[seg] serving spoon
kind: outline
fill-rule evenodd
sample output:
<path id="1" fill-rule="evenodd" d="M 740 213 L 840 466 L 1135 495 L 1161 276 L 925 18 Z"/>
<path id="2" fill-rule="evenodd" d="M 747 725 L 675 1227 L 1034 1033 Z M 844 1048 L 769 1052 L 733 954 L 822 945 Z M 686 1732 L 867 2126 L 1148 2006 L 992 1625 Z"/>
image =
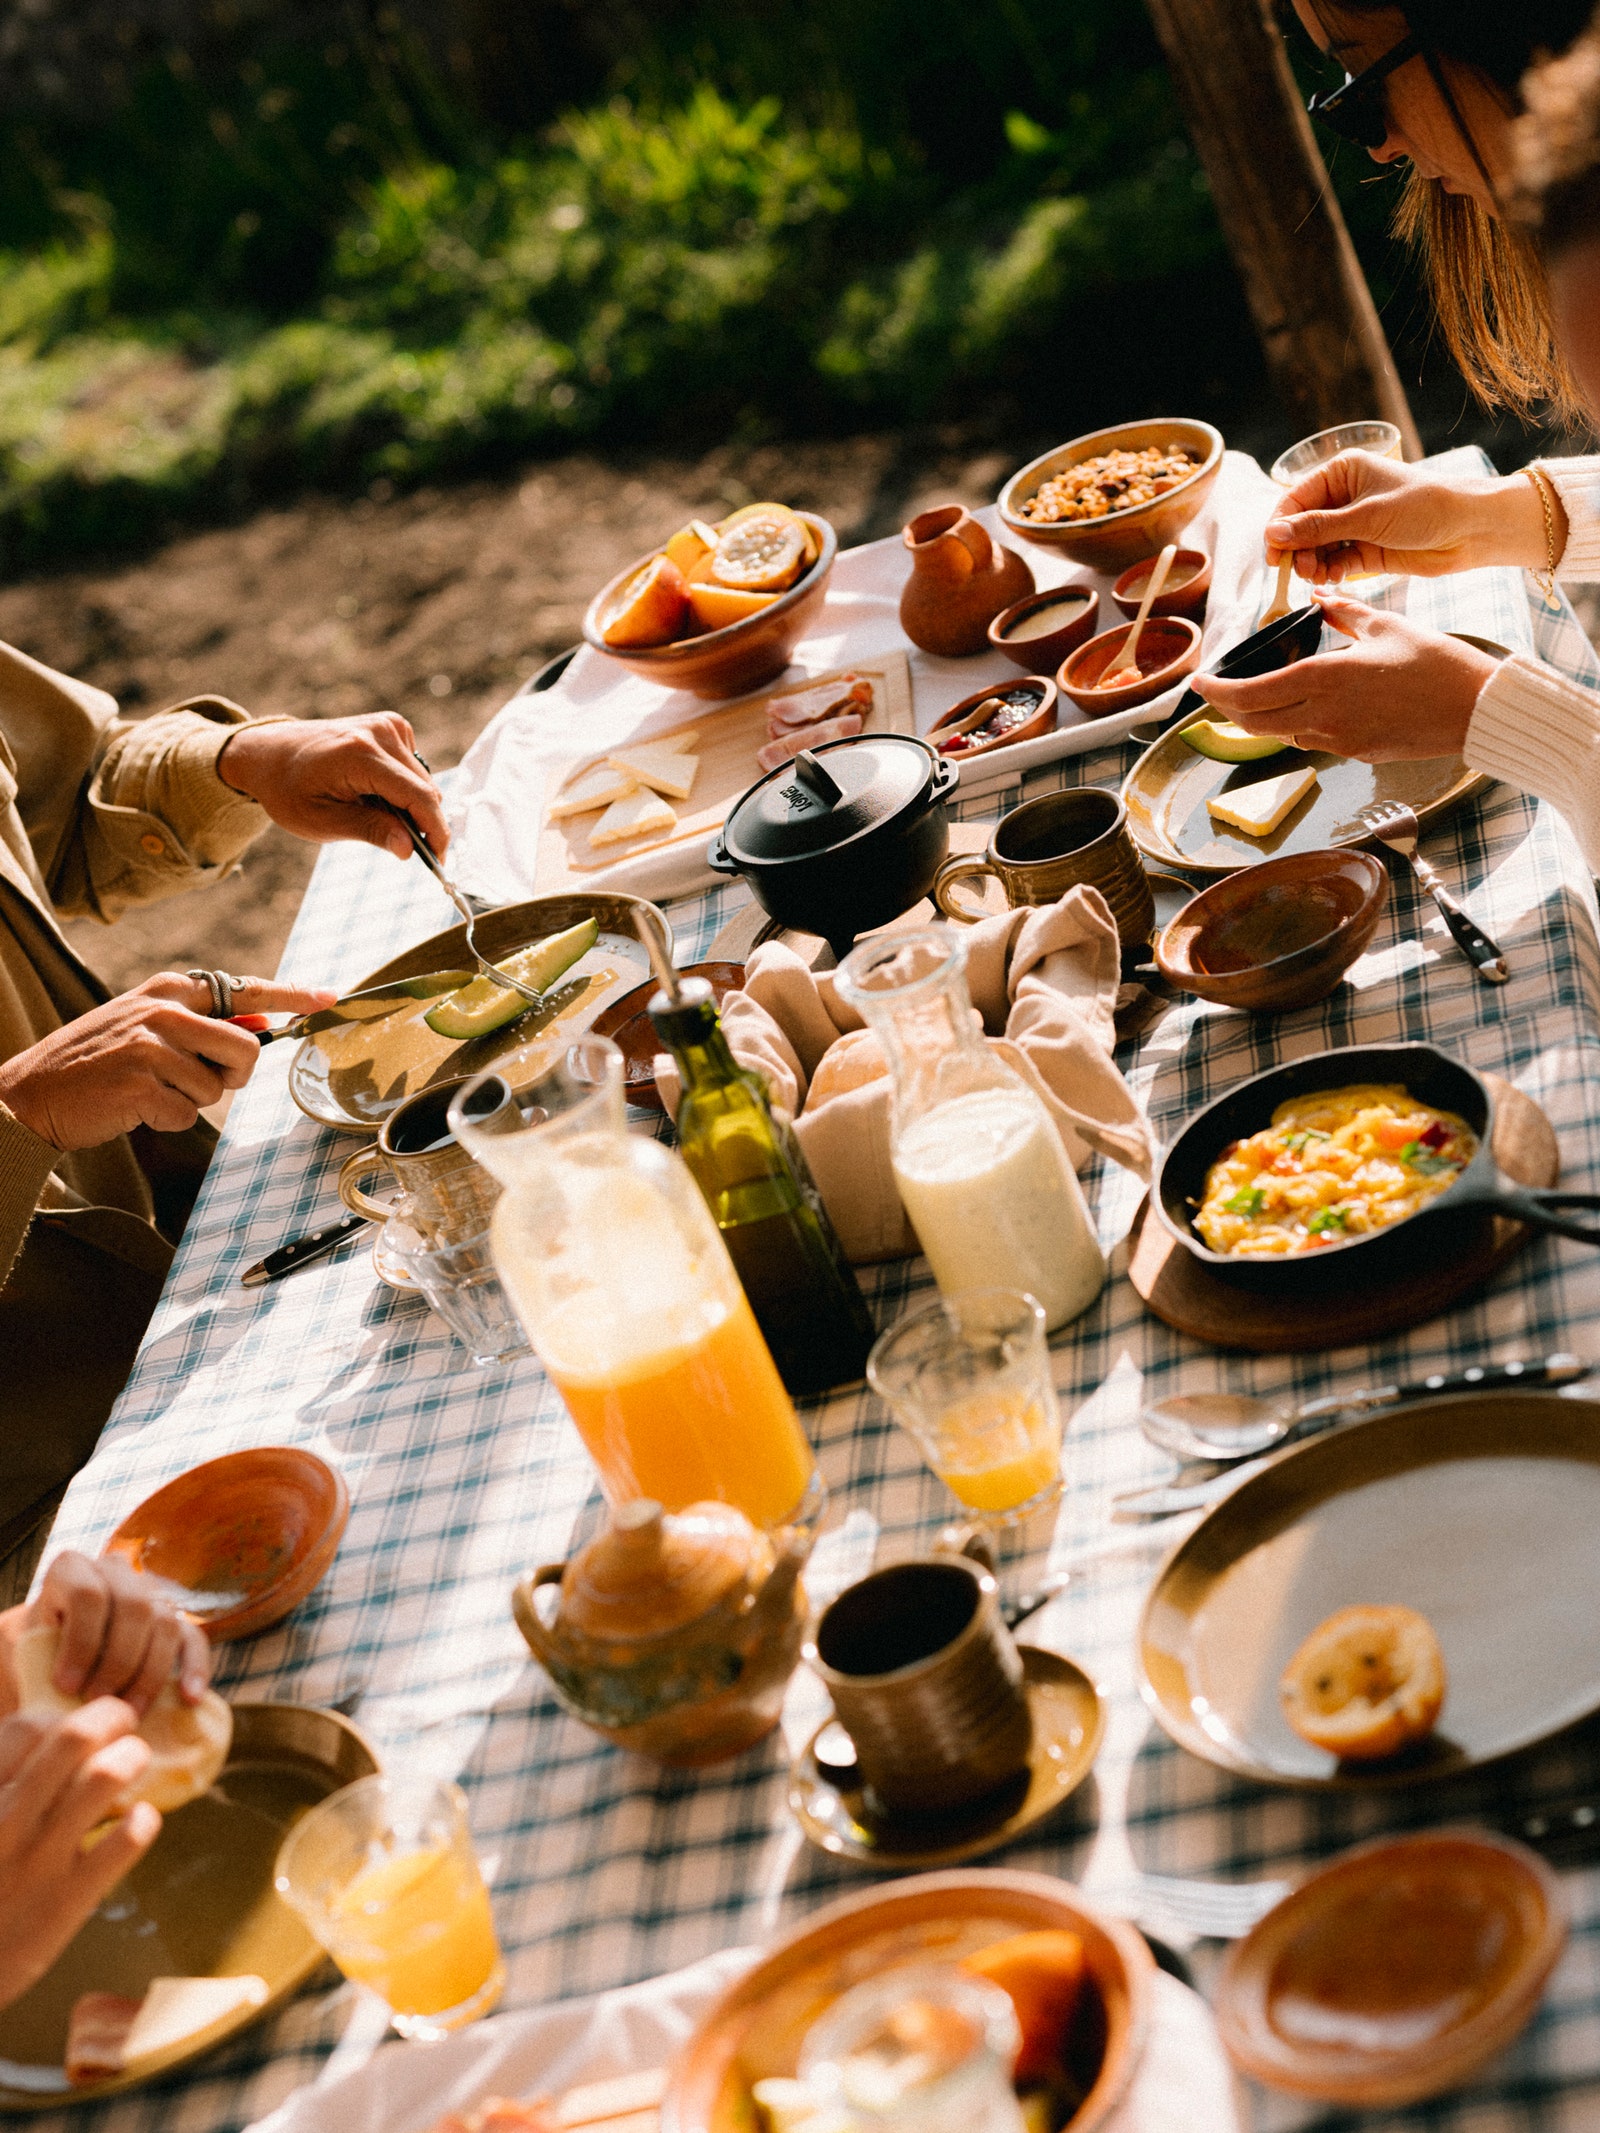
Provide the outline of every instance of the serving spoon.
<path id="1" fill-rule="evenodd" d="M 1115 679 L 1131 669 L 1137 673 L 1137 647 L 1154 603 L 1160 594 L 1177 551 L 1177 543 L 1171 543 L 1161 550 L 1150 573 L 1144 595 L 1131 630 L 1119 654 L 1100 676 L 1095 686 L 1101 688 L 1111 685 Z"/>
<path id="2" fill-rule="evenodd" d="M 1171 1396 L 1143 1407 L 1140 1428 L 1149 1441 L 1180 1458 L 1226 1463 L 1250 1458 L 1346 1420 L 1356 1420 L 1409 1400 L 1456 1393 L 1557 1387 L 1577 1382 L 1590 1375 L 1594 1365 L 1562 1352 L 1538 1361 L 1473 1366 L 1458 1373 L 1434 1373 L 1420 1380 L 1330 1396 L 1300 1405 L 1283 1405 L 1261 1397 L 1223 1392 Z"/>

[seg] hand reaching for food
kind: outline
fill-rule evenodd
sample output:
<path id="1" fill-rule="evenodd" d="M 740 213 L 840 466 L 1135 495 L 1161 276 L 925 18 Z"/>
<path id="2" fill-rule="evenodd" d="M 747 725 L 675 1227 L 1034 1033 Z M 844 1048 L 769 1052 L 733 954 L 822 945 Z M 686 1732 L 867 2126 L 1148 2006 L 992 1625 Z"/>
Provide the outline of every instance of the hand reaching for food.
<path id="1" fill-rule="evenodd" d="M 346 840 L 371 842 L 405 860 L 414 856 L 411 842 L 393 814 L 366 804 L 372 796 L 409 815 L 441 859 L 450 842 L 437 784 L 416 754 L 414 733 L 408 721 L 394 713 L 382 713 L 342 719 L 256 723 L 235 727 L 217 758 L 218 775 L 228 787 L 258 802 L 273 821 L 313 843 Z"/>
<path id="2" fill-rule="evenodd" d="M 1308 583 L 1331 584 L 1353 577 L 1385 572 L 1417 576 L 1439 576 L 1497 563 L 1539 570 L 1549 561 L 1548 537 L 1540 494 L 1526 476 L 1443 476 L 1424 463 L 1407 465 L 1366 451 L 1344 452 L 1311 472 L 1289 490 L 1264 530 L 1269 560 L 1292 553 L 1297 574 Z M 1565 522 L 1558 525 L 1558 549 L 1565 544 Z"/>

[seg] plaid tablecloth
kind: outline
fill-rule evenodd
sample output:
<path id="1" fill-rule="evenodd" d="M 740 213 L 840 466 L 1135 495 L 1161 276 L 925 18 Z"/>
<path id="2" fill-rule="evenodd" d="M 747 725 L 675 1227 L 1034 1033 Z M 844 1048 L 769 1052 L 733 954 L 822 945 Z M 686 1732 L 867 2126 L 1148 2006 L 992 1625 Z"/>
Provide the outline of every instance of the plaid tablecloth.
<path id="1" fill-rule="evenodd" d="M 196 1461 L 254 1443 L 302 1442 L 344 1468 L 354 1507 L 339 1558 L 321 1589 L 279 1630 L 221 1652 L 220 1683 L 232 1695 L 327 1703 L 361 1691 L 358 1719 L 390 1762 L 452 1774 L 467 1788 L 511 1970 L 507 2006 L 523 2007 L 635 1980 L 766 1934 L 864 1877 L 807 1849 L 785 1813 L 782 1738 L 708 1773 L 668 1774 L 609 1749 L 560 1712 L 510 1620 L 509 1591 L 520 1572 L 561 1555 L 593 1507 L 591 1471 L 557 1397 L 533 1361 L 473 1371 L 426 1308 L 380 1286 L 362 1249 L 264 1291 L 241 1290 L 237 1274 L 272 1246 L 331 1215 L 337 1167 L 352 1144 L 301 1119 L 285 1094 L 285 1048 L 270 1051 L 240 1099 L 133 1377 L 95 1458 L 69 1491 L 55 1541 L 94 1549 L 130 1505 Z M 1344 1041 L 1430 1037 L 1527 1088 L 1555 1121 L 1568 1183 L 1600 1187 L 1600 938 L 1593 887 L 1570 835 L 1552 811 L 1498 789 L 1428 835 L 1427 852 L 1509 954 L 1514 977 L 1499 991 L 1477 983 L 1408 877 L 1397 873 L 1385 925 L 1331 1002 L 1269 1022 L 1184 1000 L 1160 1011 L 1121 1059 L 1160 1132 L 1243 1074 Z M 1242 1783 L 1170 1746 L 1135 1691 L 1131 1632 L 1165 1533 L 1104 1558 L 1029 1627 L 1029 1638 L 1073 1654 L 1104 1686 L 1112 1719 L 1092 1787 L 1003 1863 L 1050 1870 L 1112 1896 L 1136 1868 L 1227 1878 L 1292 1872 L 1366 1834 L 1506 1809 L 1600 1780 L 1593 1733 L 1489 1778 L 1372 1799 L 1308 1797 Z M 1097 1165 L 1085 1180 L 1114 1269 L 1099 1303 L 1055 1343 L 1070 1483 L 1047 1554 L 1056 1564 L 1107 1539 L 1109 1493 L 1166 1470 L 1135 1427 L 1140 1393 L 1230 1386 L 1305 1397 L 1478 1358 L 1595 1347 L 1600 1257 L 1578 1245 L 1540 1240 L 1471 1302 L 1401 1338 L 1300 1358 L 1223 1358 L 1147 1315 L 1123 1275 L 1136 1181 Z M 1422 2126 L 1462 2133 L 1548 2133 L 1600 2125 L 1600 1876 L 1566 1875 L 1575 1934 L 1534 2025 L 1473 2087 L 1416 2112 L 1334 2115 L 1257 2097 L 1260 2126 Z M 348 1988 L 306 1997 L 183 2080 L 38 2125 L 127 2133 L 212 2133 L 258 2120 L 294 2087 L 371 2045 L 371 2025 Z M 809 1411 L 833 1507 L 810 1582 L 823 1599 L 886 1550 L 929 1538 L 947 1513 L 945 1495 L 874 1398 L 859 1393 Z M 287 972 L 348 983 L 452 915 L 420 868 L 346 846 L 323 855 L 284 962 Z M 1538 607 L 1519 576 L 1485 573 L 1390 590 L 1416 617 L 1528 647 L 1598 688 L 1600 668 L 1569 610 Z M 682 960 L 700 954 L 743 893 L 733 888 L 673 907 Z M 924 1263 L 874 1269 L 867 1283 L 881 1325 L 930 1288 Z M 1132 756 L 1121 748 L 1036 772 L 1027 789 L 1117 781 Z M 796 1743 L 815 1721 L 818 1691 L 797 1680 L 785 1726 Z M 1023 796 L 1010 790 L 980 803 L 991 816 Z"/>

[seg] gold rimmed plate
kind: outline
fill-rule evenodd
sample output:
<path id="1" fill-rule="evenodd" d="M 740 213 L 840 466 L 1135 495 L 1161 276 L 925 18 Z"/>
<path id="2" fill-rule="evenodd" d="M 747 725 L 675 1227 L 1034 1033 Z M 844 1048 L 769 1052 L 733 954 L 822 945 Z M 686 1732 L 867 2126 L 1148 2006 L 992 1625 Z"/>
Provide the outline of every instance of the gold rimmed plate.
<path id="1" fill-rule="evenodd" d="M 1600 1709 L 1600 1644 L 1592 1630 L 1600 1605 L 1600 1402 L 1555 1395 L 1468 1395 L 1414 1404 L 1286 1451 L 1217 1506 L 1166 1560 L 1147 1599 L 1137 1639 L 1142 1691 L 1157 1720 L 1176 1742 L 1213 1764 L 1266 1784 L 1326 1788 L 1410 1785 L 1475 1769 L 1536 1745 Z M 1443 1650 L 1449 1689 L 1435 1734 L 1409 1754 L 1382 1763 L 1346 1764 L 1299 1738 L 1281 1713 L 1277 1685 L 1285 1665 L 1309 1632 L 1339 1608 L 1360 1603 L 1405 1604 L 1428 1617 Z"/>
<path id="2" fill-rule="evenodd" d="M 430 1085 L 480 1071 L 539 1037 L 583 1034 L 610 1003 L 639 984 L 650 973 L 650 958 L 635 928 L 636 912 L 654 913 L 657 926 L 667 925 L 655 907 L 627 894 L 573 892 L 500 907 L 479 917 L 474 931 L 481 951 L 495 962 L 591 916 L 599 923 L 597 944 L 551 987 L 542 1004 L 488 1035 L 461 1043 L 438 1035 L 423 1020 L 433 1002 L 408 1002 L 392 1014 L 306 1038 L 296 1051 L 289 1073 L 289 1094 L 306 1117 L 337 1130 L 371 1134 L 405 1098 Z M 471 963 L 460 925 L 425 940 L 359 981 L 358 989 Z"/>
<path id="3" fill-rule="evenodd" d="M 831 1743 L 847 1759 L 849 1742 L 834 1719 L 815 1734 L 791 1767 L 788 1805 L 807 1839 L 820 1850 L 887 1874 L 957 1865 L 1017 1840 L 1066 1801 L 1089 1774 L 1103 1738 L 1105 1719 L 1102 1702 L 1092 1680 L 1070 1658 L 1034 1647 L 1020 1646 L 1033 1731 L 1028 1768 L 994 1800 L 960 1815 L 934 1818 L 884 1815 L 868 1801 L 853 1765 L 821 1760 Z"/>
<path id="4" fill-rule="evenodd" d="M 229 1761 L 211 1791 L 168 1817 L 152 1849 L 110 1894 L 39 1983 L 0 2014 L 0 2112 L 43 2111 L 99 2100 L 171 2073 L 271 2014 L 310 1981 L 326 1958 L 305 1927 L 274 1892 L 273 1870 L 281 1838 L 310 1807 L 357 1779 L 378 1772 L 378 1760 L 362 1734 L 337 1712 L 285 1704 L 237 1703 Z M 84 1993 L 110 1993 L 137 2000 L 157 1976 L 261 1978 L 267 1997 L 101 2081 L 68 2088 L 63 2068 L 71 2010 Z"/>

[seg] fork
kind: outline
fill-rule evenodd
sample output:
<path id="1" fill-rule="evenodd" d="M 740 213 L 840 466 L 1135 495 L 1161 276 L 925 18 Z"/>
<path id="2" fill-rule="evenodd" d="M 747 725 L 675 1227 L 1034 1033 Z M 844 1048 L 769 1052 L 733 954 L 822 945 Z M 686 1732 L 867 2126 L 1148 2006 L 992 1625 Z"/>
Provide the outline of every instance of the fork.
<path id="1" fill-rule="evenodd" d="M 490 978 L 499 986 L 517 993 L 533 1007 L 542 1004 L 543 994 L 487 959 L 477 947 L 474 930 L 478 914 L 467 897 L 451 881 L 421 831 L 405 811 L 376 795 L 366 795 L 364 803 L 391 814 L 403 827 L 417 855 L 465 920 L 465 944 L 480 973 Z"/>
<path id="2" fill-rule="evenodd" d="M 1375 840 L 1408 861 L 1418 880 L 1432 897 L 1453 937 L 1483 981 L 1502 985 L 1510 977 L 1505 955 L 1446 888 L 1433 866 L 1417 852 L 1420 826 L 1415 810 L 1399 801 L 1377 801 L 1359 809 L 1353 818 L 1334 832 L 1331 841 L 1342 846 Z"/>

